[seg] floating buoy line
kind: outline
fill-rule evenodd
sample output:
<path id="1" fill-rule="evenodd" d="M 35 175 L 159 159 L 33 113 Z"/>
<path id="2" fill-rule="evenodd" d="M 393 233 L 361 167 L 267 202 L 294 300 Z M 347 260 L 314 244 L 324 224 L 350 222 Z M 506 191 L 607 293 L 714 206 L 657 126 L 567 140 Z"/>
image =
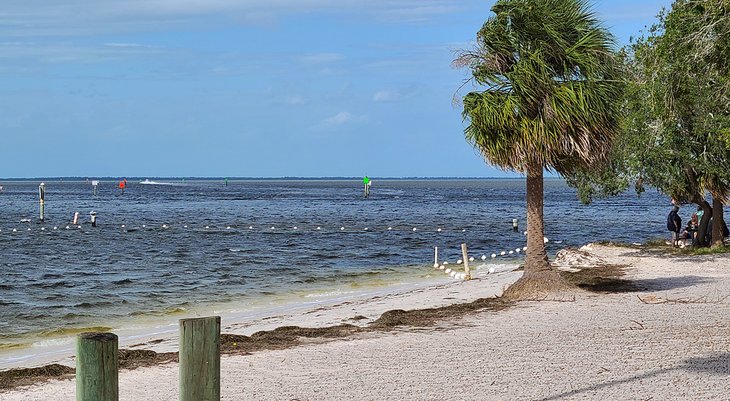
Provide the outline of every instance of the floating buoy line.
<path id="1" fill-rule="evenodd" d="M 411 226 L 389 226 L 380 228 L 368 226 L 364 227 L 344 226 L 329 227 L 320 225 L 308 227 L 301 227 L 297 225 L 262 225 L 235 226 L 230 224 L 222 225 L 171 224 L 167 223 L 131 225 L 127 224 L 115 224 L 99 225 L 92 227 L 90 223 L 59 225 L 52 226 L 47 223 L 39 227 L 27 226 L 32 223 L 31 219 L 21 219 L 22 226 L 0 228 L 0 235 L 7 234 L 11 235 L 26 232 L 42 232 L 46 234 L 66 230 L 72 230 L 76 232 L 91 233 L 97 230 L 105 230 L 114 229 L 124 233 L 133 233 L 141 230 L 150 231 L 165 231 L 179 229 L 203 232 L 244 233 L 248 232 L 273 233 L 302 233 L 306 232 L 319 233 L 370 233 L 393 233 L 393 232 L 426 234 L 431 233 L 438 234 L 461 233 L 467 232 L 466 228 L 425 227 Z M 520 256 L 527 250 L 527 246 L 489 252 L 478 252 L 473 256 L 468 257 L 468 262 L 483 261 Z M 467 278 L 467 273 L 455 270 L 448 260 L 438 261 L 438 248 L 435 248 L 435 257 L 433 267 L 443 272 L 451 278 L 463 280 Z M 464 260 L 458 259 L 453 265 L 465 265 Z M 496 271 L 495 267 L 490 267 L 488 272 L 492 274 Z M 545 237 L 543 242 L 548 243 L 549 239 Z M 563 241 L 554 241 L 558 244 Z"/>

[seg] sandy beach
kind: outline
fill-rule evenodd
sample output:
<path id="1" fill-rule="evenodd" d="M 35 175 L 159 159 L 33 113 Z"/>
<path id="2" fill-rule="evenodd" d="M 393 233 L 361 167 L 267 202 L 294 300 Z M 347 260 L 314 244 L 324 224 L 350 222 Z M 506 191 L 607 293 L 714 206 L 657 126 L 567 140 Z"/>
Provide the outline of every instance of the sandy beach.
<path id="1" fill-rule="evenodd" d="M 226 400 L 480 400 L 528 399 L 535 400 L 574 399 L 656 400 L 663 399 L 727 399 L 730 351 L 730 260 L 725 256 L 667 256 L 660 251 L 593 245 L 585 249 L 610 265 L 624 265 L 623 285 L 606 286 L 609 292 L 576 291 L 574 299 L 518 303 L 501 310 L 486 310 L 421 326 L 400 326 L 393 330 L 359 332 L 339 340 L 309 339 L 301 345 L 285 349 L 259 351 L 246 355 L 223 355 L 221 376 L 222 398 Z M 500 295 L 504 287 L 521 276 L 519 271 L 480 276 L 469 282 L 456 282 L 365 299 L 360 299 L 302 312 L 264 318 L 258 321 L 235 325 L 223 324 L 223 333 L 246 334 L 287 325 L 322 327 L 347 323 L 365 327 L 386 311 L 418 309 L 440 307 Z M 120 372 L 120 400 L 178 400 L 176 362 Z M 71 377 L 0 392 L 1 400 L 75 400 L 75 383 Z"/>

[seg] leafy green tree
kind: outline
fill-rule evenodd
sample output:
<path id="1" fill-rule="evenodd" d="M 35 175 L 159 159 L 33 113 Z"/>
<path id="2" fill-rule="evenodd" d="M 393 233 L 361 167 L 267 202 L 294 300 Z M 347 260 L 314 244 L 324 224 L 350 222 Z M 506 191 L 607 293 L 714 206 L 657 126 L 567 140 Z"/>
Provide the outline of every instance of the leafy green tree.
<path id="1" fill-rule="evenodd" d="M 473 81 L 482 89 L 470 92 L 463 99 L 463 117 L 468 124 L 465 130 L 466 139 L 480 151 L 488 163 L 504 169 L 527 174 L 527 249 L 524 276 L 506 291 L 504 296 L 516 298 L 534 298 L 548 292 L 564 289 L 567 285 L 549 264 L 544 242 L 543 199 L 543 170 L 567 174 L 584 169 L 604 160 L 619 126 L 619 103 L 623 84 L 612 36 L 600 23 L 584 0 L 498 0 L 491 9 L 493 14 L 478 32 L 475 49 L 461 53 L 453 64 L 471 69 Z"/>
<path id="2" fill-rule="evenodd" d="M 698 231 L 705 234 L 710 217 L 719 224 L 713 224 L 712 243 L 716 246 L 722 244 L 723 206 L 730 194 L 730 148 L 728 144 L 730 127 L 730 4 L 727 0 L 678 0 L 673 3 L 671 10 L 660 14 L 658 23 L 651 28 L 646 36 L 634 41 L 623 53 L 628 80 L 623 106 L 624 122 L 621 135 L 616 140 L 611 159 L 603 170 L 583 171 L 568 177 L 569 182 L 577 187 L 584 202 L 596 195 L 615 194 L 633 183 L 639 191 L 646 185 L 653 186 L 679 202 L 694 202 L 705 211 Z M 712 206 L 706 201 L 705 193 L 712 195 Z M 704 235 L 700 235 L 697 245 L 704 245 Z"/>

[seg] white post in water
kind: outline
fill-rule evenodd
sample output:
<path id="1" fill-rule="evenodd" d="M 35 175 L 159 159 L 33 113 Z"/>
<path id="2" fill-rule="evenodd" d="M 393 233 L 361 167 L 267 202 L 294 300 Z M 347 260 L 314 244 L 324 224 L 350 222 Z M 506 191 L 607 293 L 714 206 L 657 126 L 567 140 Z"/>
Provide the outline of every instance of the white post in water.
<path id="1" fill-rule="evenodd" d="M 465 270 L 465 280 L 470 280 L 471 278 L 469 264 L 468 266 L 469 260 L 466 243 L 462 243 L 461 245 L 463 261 Z"/>
<path id="2" fill-rule="evenodd" d="M 93 196 L 96 196 L 97 194 L 97 189 L 99 182 L 98 180 L 92 180 Z"/>
<path id="3" fill-rule="evenodd" d="M 512 222 L 512 227 L 514 232 L 518 232 L 518 219 L 513 219 Z"/>
<path id="4" fill-rule="evenodd" d="M 79 212 L 75 212 L 74 215 L 72 224 L 75 225 L 77 225 L 78 224 Z"/>
<path id="5" fill-rule="evenodd" d="M 92 227 L 96 227 L 96 217 L 97 219 L 96 213 L 95 211 L 91 211 L 90 214 L 90 218 Z"/>
<path id="6" fill-rule="evenodd" d="M 40 221 L 43 222 L 44 220 L 44 213 L 45 193 L 45 185 L 42 181 L 39 186 L 39 191 L 40 211 Z"/>
<path id="7" fill-rule="evenodd" d="M 438 268 L 439 267 L 438 258 L 438 247 L 434 247 L 434 268 Z"/>

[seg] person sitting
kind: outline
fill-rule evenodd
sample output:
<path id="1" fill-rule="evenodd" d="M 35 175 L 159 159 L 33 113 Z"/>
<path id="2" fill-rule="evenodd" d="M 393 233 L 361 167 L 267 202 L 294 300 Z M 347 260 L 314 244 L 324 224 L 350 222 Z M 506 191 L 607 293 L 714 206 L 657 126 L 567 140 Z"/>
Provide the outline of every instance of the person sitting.
<path id="1" fill-rule="evenodd" d="M 686 246 L 688 241 L 686 240 L 692 240 L 691 244 L 694 245 L 696 239 L 699 226 L 699 219 L 697 213 L 693 213 L 690 220 L 682 233 L 680 234 L 680 238 L 684 240 L 683 245 Z"/>

